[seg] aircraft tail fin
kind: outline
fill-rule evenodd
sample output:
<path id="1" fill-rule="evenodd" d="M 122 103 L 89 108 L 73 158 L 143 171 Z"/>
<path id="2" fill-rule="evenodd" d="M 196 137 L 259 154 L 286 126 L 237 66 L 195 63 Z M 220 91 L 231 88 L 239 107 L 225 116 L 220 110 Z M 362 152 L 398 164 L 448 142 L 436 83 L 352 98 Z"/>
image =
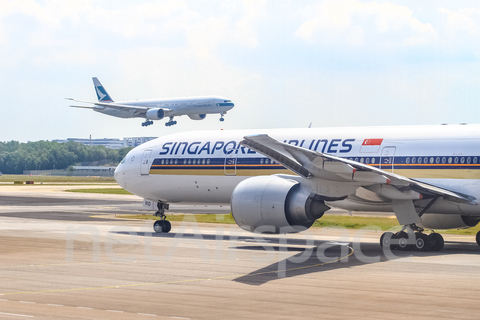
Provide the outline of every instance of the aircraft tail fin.
<path id="1" fill-rule="evenodd" d="M 100 81 L 95 77 L 92 78 L 95 88 L 95 89 L 98 99 L 99 102 L 113 102 L 113 101 L 110 96 L 106 91 L 102 84 L 101 85 Z"/>

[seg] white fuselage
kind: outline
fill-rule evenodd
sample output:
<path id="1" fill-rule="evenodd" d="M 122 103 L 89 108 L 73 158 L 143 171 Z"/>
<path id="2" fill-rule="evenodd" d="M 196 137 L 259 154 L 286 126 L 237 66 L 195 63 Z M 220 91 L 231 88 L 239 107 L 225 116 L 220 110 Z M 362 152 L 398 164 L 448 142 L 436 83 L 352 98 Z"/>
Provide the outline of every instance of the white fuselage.
<path id="1" fill-rule="evenodd" d="M 345 158 L 450 190 L 467 194 L 480 199 L 480 125 L 445 125 L 436 126 L 364 127 L 304 129 L 282 129 L 188 132 L 168 135 L 146 143 L 130 151 L 115 172 L 115 179 L 123 188 L 139 196 L 156 201 L 194 203 L 230 203 L 231 194 L 238 183 L 247 178 L 261 175 L 294 174 L 268 158 L 238 144 L 246 135 L 259 134 L 266 134 L 277 140 L 312 150 Z M 438 202 L 430 209 L 436 212 L 453 211 L 464 214 L 480 215 L 480 209 L 474 206 L 450 205 L 442 209 L 442 202 Z M 367 206 L 346 200 L 337 205 L 352 210 L 373 210 L 382 211 L 389 210 L 388 206 Z"/>
<path id="2" fill-rule="evenodd" d="M 234 107 L 234 104 L 227 98 L 219 96 L 201 96 L 197 97 L 173 98 L 166 99 L 152 100 L 117 101 L 113 103 L 126 106 L 144 107 L 152 109 L 158 108 L 171 110 L 165 112 L 165 116 L 199 115 L 200 114 L 223 114 Z M 104 105 L 94 107 L 95 111 L 112 116 L 123 118 L 145 118 L 145 112 L 140 112 L 135 109 L 122 109 L 105 107 Z"/>

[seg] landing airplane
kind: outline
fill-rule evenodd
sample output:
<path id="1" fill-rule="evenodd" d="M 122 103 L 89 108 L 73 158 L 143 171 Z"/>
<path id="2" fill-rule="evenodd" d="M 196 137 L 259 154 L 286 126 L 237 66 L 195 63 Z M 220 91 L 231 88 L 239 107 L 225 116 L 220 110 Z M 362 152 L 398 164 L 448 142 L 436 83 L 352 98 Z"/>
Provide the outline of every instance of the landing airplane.
<path id="1" fill-rule="evenodd" d="M 306 230 L 332 206 L 352 211 L 394 212 L 403 230 L 396 233 L 387 232 L 381 236 L 380 244 L 385 248 L 428 250 L 437 251 L 443 249 L 444 241 L 440 234 L 433 232 L 427 235 L 425 229 L 456 229 L 476 226 L 480 220 L 480 125 L 443 125 L 438 126 L 364 127 L 342 128 L 216 131 L 191 132 L 168 135 L 148 142 L 130 151 L 115 171 L 115 179 L 120 186 L 150 202 L 157 203 L 159 220 L 154 223 L 155 232 L 168 232 L 172 226 L 164 217 L 170 203 L 193 203 L 230 204 L 235 221 L 242 229 L 254 232 L 285 233 Z M 475 238 L 480 246 L 480 231 Z"/>
<path id="2" fill-rule="evenodd" d="M 224 121 L 223 116 L 235 106 L 230 99 L 219 96 L 206 96 L 152 100 L 142 100 L 114 102 L 103 86 L 97 78 L 93 77 L 93 81 L 98 98 L 98 102 L 85 101 L 68 98 L 66 99 L 78 102 L 93 104 L 93 107 L 87 106 L 72 105 L 69 107 L 86 108 L 108 115 L 121 118 L 144 118 L 147 120 L 141 126 L 148 126 L 154 123 L 152 120 L 161 120 L 166 117 L 169 117 L 169 121 L 164 124 L 168 127 L 178 123 L 172 119 L 176 116 L 188 115 L 193 120 L 204 120 L 207 114 L 220 114 L 220 121 Z"/>

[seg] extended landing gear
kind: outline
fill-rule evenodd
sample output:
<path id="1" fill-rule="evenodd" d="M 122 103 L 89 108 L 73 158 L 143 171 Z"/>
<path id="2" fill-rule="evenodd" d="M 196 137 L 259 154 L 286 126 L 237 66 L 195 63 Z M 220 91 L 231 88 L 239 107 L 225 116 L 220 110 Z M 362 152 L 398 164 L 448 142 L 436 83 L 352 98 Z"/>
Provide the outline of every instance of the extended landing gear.
<path id="1" fill-rule="evenodd" d="M 164 124 L 167 126 L 171 126 L 177 124 L 177 121 L 173 121 L 173 116 L 171 116 L 169 121 Z"/>
<path id="2" fill-rule="evenodd" d="M 143 125 L 141 126 L 144 126 L 145 127 L 153 124 L 153 121 L 151 120 L 147 120 L 141 124 Z"/>
<path id="3" fill-rule="evenodd" d="M 417 226 L 418 231 L 414 233 L 411 228 L 408 232 L 402 231 L 398 232 L 394 234 L 390 232 L 383 233 L 380 239 L 380 243 L 381 247 L 387 249 L 389 248 L 393 250 L 394 249 L 405 251 L 415 250 L 420 251 L 439 251 L 443 249 L 444 245 L 444 239 L 440 234 L 436 233 L 432 233 L 428 235 L 424 234 L 422 229 L 421 231 Z M 479 236 L 477 233 L 477 240 Z"/>
<path id="4" fill-rule="evenodd" d="M 170 232 L 171 228 L 171 223 L 167 220 L 166 219 L 165 211 L 169 209 L 169 205 L 166 203 L 159 201 L 157 204 L 158 211 L 155 212 L 154 216 L 156 216 L 160 217 L 160 220 L 155 221 L 153 225 L 154 231 L 157 233 L 166 233 Z"/>
<path id="5" fill-rule="evenodd" d="M 477 231 L 476 237 L 476 241 L 479 246 L 480 246 L 480 230 L 478 233 Z"/>
<path id="6" fill-rule="evenodd" d="M 220 113 L 221 117 L 219 120 L 221 122 L 222 122 L 226 119 L 223 118 L 226 112 L 222 112 L 224 113 Z"/>

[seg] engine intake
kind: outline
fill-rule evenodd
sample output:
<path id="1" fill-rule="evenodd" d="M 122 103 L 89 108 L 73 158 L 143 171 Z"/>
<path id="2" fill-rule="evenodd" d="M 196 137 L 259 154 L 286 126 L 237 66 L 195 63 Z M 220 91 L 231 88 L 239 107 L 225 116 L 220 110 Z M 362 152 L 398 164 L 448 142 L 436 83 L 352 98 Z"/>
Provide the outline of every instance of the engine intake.
<path id="1" fill-rule="evenodd" d="M 165 110 L 160 108 L 154 108 L 156 109 L 151 109 L 147 110 L 146 114 L 146 118 L 150 120 L 160 120 L 164 118 L 165 114 Z"/>
<path id="2" fill-rule="evenodd" d="M 238 184 L 232 193 L 231 202 L 232 214 L 237 224 L 243 229 L 251 232 L 262 233 L 291 233 L 303 231 L 311 227 L 315 220 L 323 216 L 324 212 L 330 209 L 323 201 L 316 198 L 315 195 L 306 190 L 301 188 L 299 182 L 274 176 L 259 176 L 247 179 Z"/>

